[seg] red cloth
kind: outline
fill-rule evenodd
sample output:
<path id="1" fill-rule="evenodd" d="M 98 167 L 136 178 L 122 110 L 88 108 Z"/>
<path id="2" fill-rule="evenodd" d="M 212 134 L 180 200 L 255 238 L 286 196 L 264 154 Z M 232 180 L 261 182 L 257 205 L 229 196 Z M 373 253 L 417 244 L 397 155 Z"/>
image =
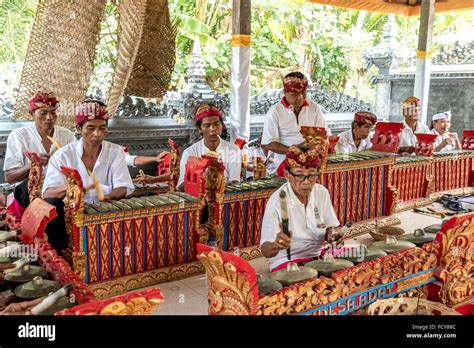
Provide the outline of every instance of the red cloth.
<path id="1" fill-rule="evenodd" d="M 36 92 L 29 101 L 29 107 L 30 111 L 35 111 L 36 109 L 48 107 L 54 107 L 58 104 L 58 100 L 52 92 L 48 93 Z"/>
<path id="2" fill-rule="evenodd" d="M 222 119 L 222 115 L 220 111 L 215 107 L 211 105 L 206 104 L 202 104 L 198 109 L 196 113 L 195 120 L 197 122 L 205 118 L 205 117 L 216 116 Z"/>
<path id="3" fill-rule="evenodd" d="M 25 210 L 18 202 L 14 199 L 12 203 L 7 207 L 7 210 L 11 212 L 18 220 L 22 220 L 21 219 Z"/>
<path id="4" fill-rule="evenodd" d="M 276 172 L 279 177 L 284 177 L 285 165 L 286 160 L 282 162 L 277 169 L 277 171 Z"/>
<path id="5" fill-rule="evenodd" d="M 107 120 L 110 118 L 106 107 L 101 105 L 94 101 L 86 101 L 79 106 L 76 111 L 76 124 L 80 124 L 90 120 L 98 119 Z"/>
<path id="6" fill-rule="evenodd" d="M 371 125 L 371 126 L 375 124 L 377 122 L 377 118 L 376 115 L 370 112 L 356 112 L 354 116 L 354 121 L 358 123 Z"/>
<path id="7" fill-rule="evenodd" d="M 306 90 L 308 85 L 308 80 L 305 78 L 301 79 L 301 78 L 294 76 L 290 76 L 292 77 L 286 77 L 283 81 L 283 87 L 285 92 L 300 93 Z"/>
<path id="8" fill-rule="evenodd" d="M 241 138 L 237 138 L 234 143 L 242 150 L 245 145 L 248 142 L 245 139 Z"/>

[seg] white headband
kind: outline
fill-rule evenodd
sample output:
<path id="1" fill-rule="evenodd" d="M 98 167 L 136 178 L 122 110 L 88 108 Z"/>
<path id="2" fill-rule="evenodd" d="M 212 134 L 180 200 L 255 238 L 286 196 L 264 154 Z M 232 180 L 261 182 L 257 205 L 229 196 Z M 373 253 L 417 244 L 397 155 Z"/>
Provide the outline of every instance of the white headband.
<path id="1" fill-rule="evenodd" d="M 438 113 L 434 115 L 433 114 L 432 120 L 435 121 L 445 119 L 451 119 L 451 111 L 447 111 L 442 113 Z"/>

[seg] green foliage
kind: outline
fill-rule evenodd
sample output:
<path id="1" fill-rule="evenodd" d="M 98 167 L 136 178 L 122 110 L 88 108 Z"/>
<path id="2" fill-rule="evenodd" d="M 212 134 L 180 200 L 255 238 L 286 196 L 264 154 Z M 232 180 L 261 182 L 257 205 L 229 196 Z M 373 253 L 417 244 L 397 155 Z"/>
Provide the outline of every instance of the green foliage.
<path id="1" fill-rule="evenodd" d="M 0 62 L 20 62 L 24 60 L 30 31 L 32 26 L 36 9 L 37 0 L 0 0 Z"/>
<path id="2" fill-rule="evenodd" d="M 383 27 L 387 20 L 387 15 L 362 11 L 345 10 L 311 3 L 301 0 L 252 0 L 252 45 L 251 86 L 254 91 L 280 87 L 282 75 L 292 70 L 299 69 L 307 73 L 313 81 L 327 88 L 337 90 L 369 100 L 373 98 L 372 87 L 366 79 L 376 70 L 367 71 L 364 67 L 363 55 L 366 49 L 379 43 L 382 39 Z M 232 30 L 231 26 L 232 0 L 168 0 L 172 19 L 179 22 L 176 44 L 177 57 L 170 88 L 178 88 L 184 81 L 185 71 L 191 55 L 194 39 L 200 39 L 209 82 L 216 90 L 227 91 L 229 87 L 231 64 L 231 51 L 230 42 Z M 0 73 L 10 70 L 12 65 L 23 62 L 26 52 L 28 37 L 33 22 L 37 0 L 0 0 Z M 101 35 L 96 54 L 95 69 L 91 85 L 100 86 L 106 91 L 113 69 L 112 64 L 117 53 L 115 48 L 117 22 L 114 14 L 117 1 L 109 1 L 106 8 L 106 16 L 101 25 Z M 474 26 L 474 10 L 437 15 L 435 19 L 433 46 L 435 51 L 440 42 L 452 40 L 453 35 L 461 33 L 472 33 Z M 418 18 L 397 17 L 396 22 L 399 28 L 398 41 L 411 50 L 416 51 L 419 22 Z"/>

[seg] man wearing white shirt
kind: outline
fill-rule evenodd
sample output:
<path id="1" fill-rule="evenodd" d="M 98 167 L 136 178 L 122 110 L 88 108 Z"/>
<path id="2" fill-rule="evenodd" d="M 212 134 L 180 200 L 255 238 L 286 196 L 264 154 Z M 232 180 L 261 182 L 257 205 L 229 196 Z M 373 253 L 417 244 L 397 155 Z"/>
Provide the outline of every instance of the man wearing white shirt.
<path id="1" fill-rule="evenodd" d="M 437 135 L 437 138 L 434 144 L 434 152 L 447 152 L 461 149 L 461 144 L 457 133 L 449 133 L 451 118 L 451 111 L 446 112 L 440 113 L 433 115 L 431 127 L 431 133 Z"/>
<path id="2" fill-rule="evenodd" d="M 109 117 L 105 105 L 97 101 L 86 101 L 78 109 L 76 116 L 77 129 L 82 135 L 81 140 L 61 148 L 51 158 L 43 185 L 43 199 L 56 206 L 58 217 L 51 221 L 46 228 L 46 233 L 52 246 L 60 253 L 68 246 L 68 240 L 64 220 L 64 204 L 63 200 L 66 194 L 67 180 L 65 175 L 61 171 L 62 166 L 73 168 L 78 171 L 85 187 L 91 186 L 93 181 L 89 173 L 95 176 L 99 182 L 105 195 L 105 200 L 120 200 L 133 192 L 134 186 L 126 164 L 124 152 L 122 147 L 104 140 L 107 134 L 107 121 Z M 84 199 L 85 203 L 98 202 L 97 192 L 93 190 L 86 193 Z"/>
<path id="3" fill-rule="evenodd" d="M 306 95 L 308 82 L 305 76 L 299 72 L 293 72 L 285 76 L 283 81 L 284 95 L 281 101 L 270 108 L 265 118 L 262 139 L 262 146 L 275 153 L 274 163 L 278 168 L 285 158 L 285 155 L 291 145 L 295 145 L 303 142 L 303 138 L 300 132 L 302 126 L 310 126 L 326 128 L 326 122 L 320 106 L 306 99 Z"/>
<path id="4" fill-rule="evenodd" d="M 215 106 L 207 104 L 203 104 L 197 110 L 195 119 L 197 128 L 201 132 L 203 139 L 192 145 L 183 151 L 180 162 L 180 176 L 178 182 L 178 187 L 184 183 L 184 177 L 186 169 L 186 164 L 190 156 L 199 157 L 211 151 L 219 153 L 225 169 L 224 174 L 227 182 L 233 183 L 240 182 L 241 169 L 242 163 L 242 156 L 241 151 L 238 146 L 220 138 L 223 128 L 222 116 L 220 112 Z"/>
<path id="5" fill-rule="evenodd" d="M 320 156 L 315 149 L 305 143 L 290 147 L 284 163 L 285 169 L 285 176 L 288 182 L 272 194 L 266 205 L 262 225 L 260 244 L 263 256 L 270 259 L 271 270 L 275 271 L 285 266 L 289 260 L 286 249 L 291 248 L 291 261 L 298 263 L 307 261 L 320 255 L 324 241 L 331 243 L 337 240 L 338 236 L 334 231 L 334 227 L 338 226 L 339 222 L 333 208 L 328 190 L 323 186 L 319 184 L 320 174 L 319 168 L 322 162 Z M 280 191 L 286 192 L 287 207 L 290 237 L 283 233 Z"/>
<path id="6" fill-rule="evenodd" d="M 377 121 L 377 118 L 375 114 L 368 112 L 357 112 L 354 116 L 351 129 L 341 133 L 335 148 L 337 154 L 345 154 L 358 152 L 370 149 L 372 145 L 369 135 L 374 126 Z"/>
<path id="7" fill-rule="evenodd" d="M 50 139 L 48 137 L 52 138 L 63 146 L 75 141 L 74 133 L 65 128 L 55 125 L 57 118 L 56 112 L 58 105 L 58 101 L 53 93 L 48 93 L 36 92 L 29 102 L 29 113 L 34 120 L 34 124 L 28 126 L 13 130 L 8 137 L 3 170 L 5 173 L 5 178 L 7 182 L 15 186 L 14 196 L 16 201 L 25 209 L 29 204 L 28 179 L 30 167 L 30 163 L 24 154 L 25 150 L 36 153 L 40 156 L 43 166 L 43 172 L 45 172 L 50 158 L 50 153 L 57 150 Z"/>
<path id="8" fill-rule="evenodd" d="M 421 115 L 421 100 L 414 96 L 406 98 L 402 105 L 402 113 L 405 118 L 404 125 L 405 126 L 400 135 L 399 147 L 398 154 L 406 153 L 411 154 L 415 152 L 415 148 L 417 141 L 416 133 L 417 134 L 421 133 L 426 134 L 430 133 L 429 127 L 419 122 Z"/>

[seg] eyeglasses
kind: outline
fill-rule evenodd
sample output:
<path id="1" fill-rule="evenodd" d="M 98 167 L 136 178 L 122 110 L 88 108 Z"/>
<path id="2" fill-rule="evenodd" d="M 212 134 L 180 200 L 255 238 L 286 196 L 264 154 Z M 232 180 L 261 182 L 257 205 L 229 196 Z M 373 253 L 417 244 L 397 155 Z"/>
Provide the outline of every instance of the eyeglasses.
<path id="1" fill-rule="evenodd" d="M 293 173 L 289 170 L 288 172 L 294 177 L 296 182 L 304 182 L 307 177 L 310 182 L 316 182 L 319 178 L 319 174 L 311 174 L 307 175 L 301 174 L 295 174 Z"/>

